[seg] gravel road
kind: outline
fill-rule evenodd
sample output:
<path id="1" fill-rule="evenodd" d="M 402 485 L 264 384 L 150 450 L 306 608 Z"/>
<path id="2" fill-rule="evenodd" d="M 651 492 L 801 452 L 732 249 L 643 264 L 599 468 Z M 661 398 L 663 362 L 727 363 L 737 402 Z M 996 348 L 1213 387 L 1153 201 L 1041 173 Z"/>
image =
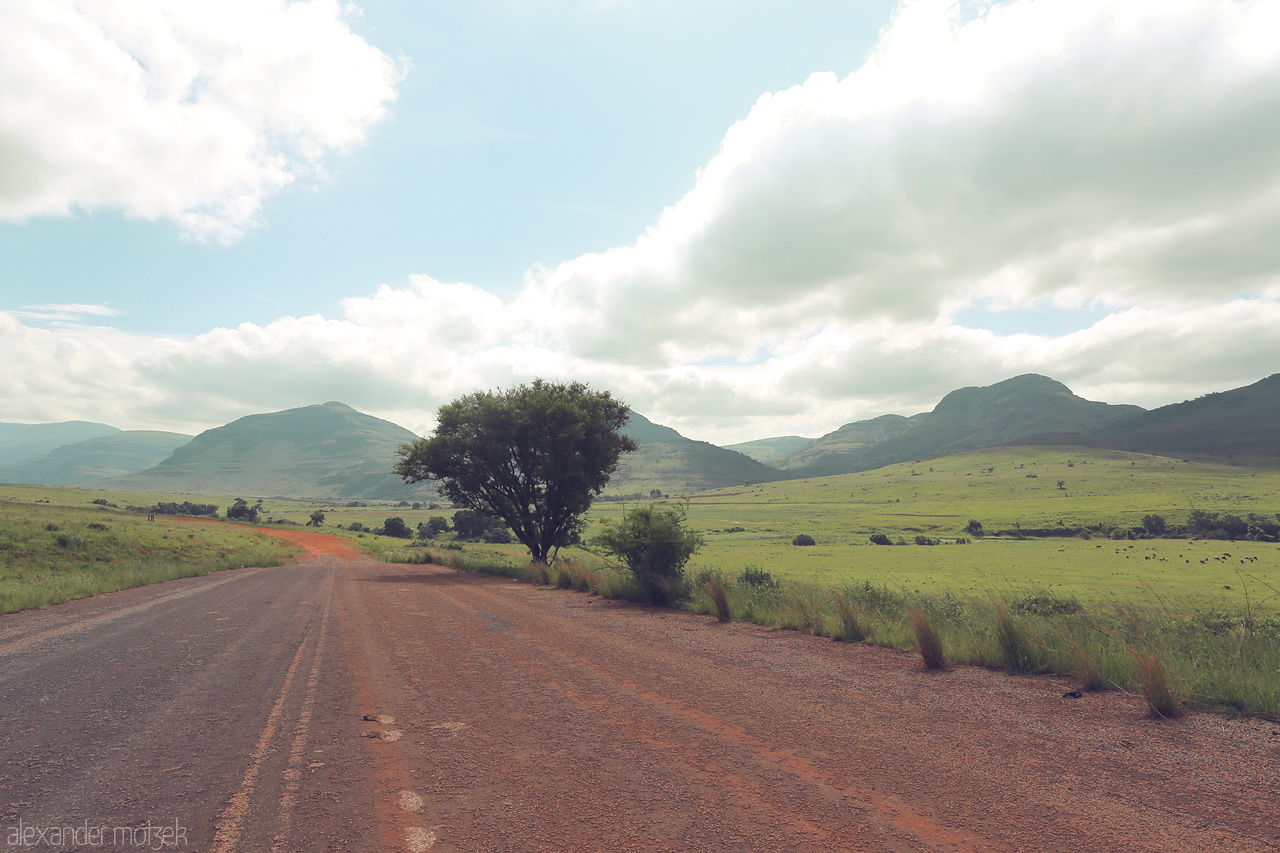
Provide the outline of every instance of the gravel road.
<path id="1" fill-rule="evenodd" d="M 633 606 L 434 567 L 386 565 L 362 557 L 331 536 L 276 530 L 309 550 L 294 566 L 220 572 L 0 618 L 0 842 L 11 850 L 378 851 L 791 851 L 1233 851 L 1280 850 L 1280 726 L 1194 714 L 1169 722 L 1147 721 L 1137 700 L 1118 693 L 1062 698 L 1072 684 L 1056 678 L 1014 678 L 971 667 L 927 674 L 913 655 Z"/>

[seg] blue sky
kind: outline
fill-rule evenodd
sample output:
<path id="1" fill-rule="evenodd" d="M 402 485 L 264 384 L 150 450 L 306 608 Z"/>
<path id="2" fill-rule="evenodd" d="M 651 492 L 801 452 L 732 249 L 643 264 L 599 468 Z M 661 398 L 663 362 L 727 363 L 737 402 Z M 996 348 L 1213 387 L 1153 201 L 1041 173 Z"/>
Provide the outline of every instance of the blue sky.
<path id="1" fill-rule="evenodd" d="M 786 433 L 816 436 L 854 419 L 927 410 L 948 390 L 1030 372 L 1049 374 L 1088 398 L 1153 406 L 1249 383 L 1280 368 L 1280 57 L 1277 0 L 1059 0 L 757 3 L 648 0 L 531 0 L 520 2 L 105 2 L 82 8 L 67 0 L 41 0 L 0 9 L 0 421 L 81 420 L 193 432 L 248 414 L 337 399 L 425 433 L 437 405 L 468 391 L 550 376 L 612 389 L 650 418 L 719 444 Z"/>

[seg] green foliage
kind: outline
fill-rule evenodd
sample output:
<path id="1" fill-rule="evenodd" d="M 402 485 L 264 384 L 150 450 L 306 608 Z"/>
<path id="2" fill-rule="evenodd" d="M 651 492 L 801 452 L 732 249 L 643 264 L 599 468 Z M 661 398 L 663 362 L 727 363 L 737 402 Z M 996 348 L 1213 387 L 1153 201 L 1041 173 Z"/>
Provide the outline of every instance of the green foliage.
<path id="1" fill-rule="evenodd" d="M 380 531 L 382 535 L 398 538 L 412 538 L 413 532 L 406 523 L 402 517 L 392 517 L 386 519 Z"/>
<path id="2" fill-rule="evenodd" d="M 966 532 L 975 537 L 980 537 L 984 535 L 983 524 L 979 521 L 975 519 L 970 519 L 964 528 Z"/>
<path id="3" fill-rule="evenodd" d="M 323 525 L 326 515 L 324 511 L 320 510 L 314 510 L 311 514 L 307 522 L 307 526 L 312 526 L 319 527 Z"/>
<path id="4" fill-rule="evenodd" d="M 780 583 L 773 577 L 771 573 L 759 567 L 746 566 L 738 577 L 738 583 L 744 586 L 768 589 L 777 589 Z"/>
<path id="5" fill-rule="evenodd" d="M 255 522 L 262 510 L 263 506 L 262 500 L 258 500 L 255 505 L 250 506 L 246 500 L 238 497 L 226 513 L 226 518 L 251 522 Z"/>
<path id="6" fill-rule="evenodd" d="M 536 561 L 544 563 L 560 548 L 574 541 L 593 495 L 600 495 L 623 454 L 637 449 L 637 443 L 621 433 L 629 418 L 626 405 L 606 392 L 592 392 L 583 383 L 559 384 L 540 380 L 499 392 L 476 392 L 440 407 L 433 436 L 402 446 L 394 471 L 409 483 L 438 479 L 441 493 L 455 503 L 501 518 Z"/>
<path id="7" fill-rule="evenodd" d="M 812 546 L 816 545 L 814 538 L 808 534 L 798 534 L 792 541 L 792 546 Z"/>
<path id="8" fill-rule="evenodd" d="M 871 534 L 869 538 L 870 543 L 874 545 L 880 545 L 889 546 L 893 544 L 893 543 L 887 535 L 882 533 Z"/>
<path id="9" fill-rule="evenodd" d="M 647 599 L 654 603 L 666 603 L 678 597 L 680 579 L 685 565 L 703 543 L 704 537 L 687 526 L 687 504 L 671 509 L 659 509 L 651 504 L 630 509 L 620 521 L 606 524 L 602 532 L 595 537 L 592 544 L 601 551 L 621 560 L 635 576 Z"/>

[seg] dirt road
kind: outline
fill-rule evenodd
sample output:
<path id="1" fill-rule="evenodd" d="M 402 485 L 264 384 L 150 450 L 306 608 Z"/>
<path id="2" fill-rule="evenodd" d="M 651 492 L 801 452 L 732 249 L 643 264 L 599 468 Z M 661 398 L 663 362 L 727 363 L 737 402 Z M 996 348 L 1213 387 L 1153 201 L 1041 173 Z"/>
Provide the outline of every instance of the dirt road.
<path id="1" fill-rule="evenodd" d="M 1117 693 L 1064 700 L 1062 679 L 1008 677 L 972 668 L 925 674 L 911 655 L 626 605 L 438 568 L 385 565 L 360 557 L 335 539 L 273 530 L 311 548 L 299 564 L 275 569 L 247 569 L 168 583 L 0 618 L 0 840 L 10 849 L 137 849 L 149 830 L 153 848 L 211 851 L 869 850 L 882 851 L 1168 850 L 1280 851 L 1280 726 L 1194 715 L 1167 724 L 1146 721 L 1136 701 Z"/>

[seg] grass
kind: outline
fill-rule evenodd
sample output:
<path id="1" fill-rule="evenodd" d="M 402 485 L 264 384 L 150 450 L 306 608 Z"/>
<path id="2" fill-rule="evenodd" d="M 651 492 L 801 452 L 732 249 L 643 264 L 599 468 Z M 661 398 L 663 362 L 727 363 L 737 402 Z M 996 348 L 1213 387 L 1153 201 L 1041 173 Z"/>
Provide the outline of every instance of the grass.
<path id="1" fill-rule="evenodd" d="M 278 565 L 297 551 L 294 547 L 244 528 L 165 519 L 148 521 L 146 515 L 92 503 L 97 494 L 77 490 L 3 485 L 0 489 L 0 614 L 34 608 L 140 585 L 238 567 Z"/>
<path id="2" fill-rule="evenodd" d="M 905 613 L 914 633 L 916 649 L 919 653 L 926 670 L 942 670 L 947 668 L 947 663 L 943 648 L 943 644 L 938 631 L 932 624 L 928 615 L 921 609 L 917 607 L 909 607 Z"/>

